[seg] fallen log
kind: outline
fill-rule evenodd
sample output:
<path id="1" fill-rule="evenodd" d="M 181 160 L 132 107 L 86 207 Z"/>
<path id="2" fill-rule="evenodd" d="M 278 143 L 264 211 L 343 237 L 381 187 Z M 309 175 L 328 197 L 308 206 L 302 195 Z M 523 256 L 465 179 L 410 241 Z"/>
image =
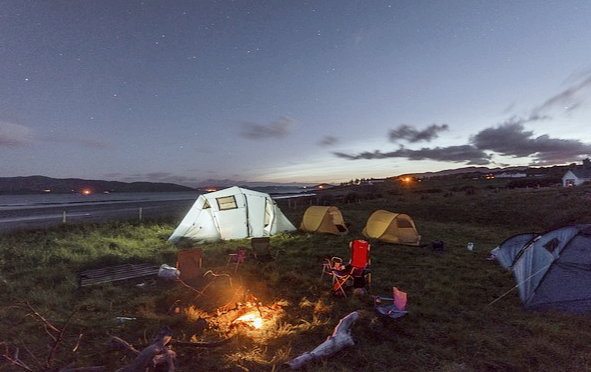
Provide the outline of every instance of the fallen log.
<path id="1" fill-rule="evenodd" d="M 171 341 L 172 337 L 171 333 L 169 329 L 165 329 L 160 331 L 151 344 L 138 353 L 135 348 L 123 340 L 116 338 L 115 344 L 127 349 L 126 355 L 135 355 L 133 362 L 129 365 L 119 369 L 115 372 L 145 372 L 150 365 L 165 364 L 168 372 L 174 372 L 174 367 L 173 358 L 177 355 L 166 345 Z M 122 343 L 118 341 L 123 341 Z"/>
<path id="2" fill-rule="evenodd" d="M 140 353 L 140 351 L 126 341 L 118 337 L 114 336 L 111 338 L 109 348 L 114 351 L 118 351 L 123 352 L 124 356 L 128 357 L 132 359 L 136 358 Z M 174 339 L 170 339 L 169 345 L 172 345 L 182 347 L 189 347 L 212 348 L 222 346 L 232 341 L 231 337 L 218 341 L 210 342 L 200 342 L 182 341 Z"/>
<path id="3" fill-rule="evenodd" d="M 134 359 L 140 354 L 140 351 L 136 349 L 130 344 L 126 341 L 118 337 L 113 336 L 110 341 L 109 346 L 110 350 L 120 351 L 127 357 Z"/>
<path id="4" fill-rule="evenodd" d="M 69 366 L 58 370 L 60 371 L 57 372 L 105 372 L 106 368 L 104 366 L 84 367 L 71 367 Z"/>
<path id="5" fill-rule="evenodd" d="M 222 346 L 232 341 L 232 340 L 231 336 L 227 338 L 219 341 L 209 342 L 198 342 L 182 341 L 174 339 L 170 341 L 171 345 L 191 347 L 195 347 L 210 348 Z"/>
<path id="6" fill-rule="evenodd" d="M 300 368 L 311 361 L 318 358 L 331 356 L 342 349 L 346 347 L 354 345 L 354 341 L 351 335 L 351 325 L 361 317 L 359 312 L 356 311 L 349 314 L 345 317 L 341 319 L 331 335 L 321 344 L 311 351 L 305 353 L 285 364 L 288 367 L 292 369 L 296 369 Z"/>

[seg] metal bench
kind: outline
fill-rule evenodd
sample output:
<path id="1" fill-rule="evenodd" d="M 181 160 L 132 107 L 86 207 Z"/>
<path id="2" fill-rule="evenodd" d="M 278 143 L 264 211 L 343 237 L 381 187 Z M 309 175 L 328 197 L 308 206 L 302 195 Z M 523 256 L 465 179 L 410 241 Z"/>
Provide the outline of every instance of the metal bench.
<path id="1" fill-rule="evenodd" d="M 84 287 L 92 285 L 125 280 L 142 277 L 157 275 L 160 267 L 159 265 L 144 263 L 138 264 L 127 264 L 115 266 L 96 269 L 86 270 L 79 273 L 79 286 Z"/>

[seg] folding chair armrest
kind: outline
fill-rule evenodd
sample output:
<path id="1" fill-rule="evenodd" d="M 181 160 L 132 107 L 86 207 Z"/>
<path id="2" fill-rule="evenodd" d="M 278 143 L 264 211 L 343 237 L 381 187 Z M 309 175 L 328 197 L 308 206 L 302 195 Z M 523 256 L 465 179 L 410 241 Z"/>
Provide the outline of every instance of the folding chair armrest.
<path id="1" fill-rule="evenodd" d="M 394 301 L 394 299 L 393 298 L 377 296 L 372 296 L 373 300 L 377 303 L 381 303 L 383 301 Z"/>
<path id="2" fill-rule="evenodd" d="M 339 257 L 334 256 L 329 259 L 327 257 L 327 263 L 328 267 L 332 270 L 341 270 L 345 268 L 345 266 L 343 263 L 343 259 Z"/>

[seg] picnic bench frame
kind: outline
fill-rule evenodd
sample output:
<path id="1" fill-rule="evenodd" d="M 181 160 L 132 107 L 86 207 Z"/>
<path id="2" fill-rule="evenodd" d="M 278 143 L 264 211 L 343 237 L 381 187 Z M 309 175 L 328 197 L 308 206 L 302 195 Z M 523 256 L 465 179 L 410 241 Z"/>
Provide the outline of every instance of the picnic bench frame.
<path id="1" fill-rule="evenodd" d="M 79 274 L 79 287 L 84 287 L 93 285 L 126 280 L 130 279 L 156 275 L 158 274 L 160 266 L 147 263 L 140 263 L 138 264 L 126 264 L 82 271 Z"/>

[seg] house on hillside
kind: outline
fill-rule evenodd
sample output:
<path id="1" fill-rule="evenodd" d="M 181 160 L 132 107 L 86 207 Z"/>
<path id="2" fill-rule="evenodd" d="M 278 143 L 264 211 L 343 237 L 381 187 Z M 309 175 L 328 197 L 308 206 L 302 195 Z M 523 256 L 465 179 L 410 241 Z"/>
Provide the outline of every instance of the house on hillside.
<path id="1" fill-rule="evenodd" d="M 591 159 L 587 158 L 583 160 L 583 165 L 571 167 L 562 178 L 562 185 L 565 187 L 571 187 L 580 185 L 586 182 L 591 181 Z"/>

